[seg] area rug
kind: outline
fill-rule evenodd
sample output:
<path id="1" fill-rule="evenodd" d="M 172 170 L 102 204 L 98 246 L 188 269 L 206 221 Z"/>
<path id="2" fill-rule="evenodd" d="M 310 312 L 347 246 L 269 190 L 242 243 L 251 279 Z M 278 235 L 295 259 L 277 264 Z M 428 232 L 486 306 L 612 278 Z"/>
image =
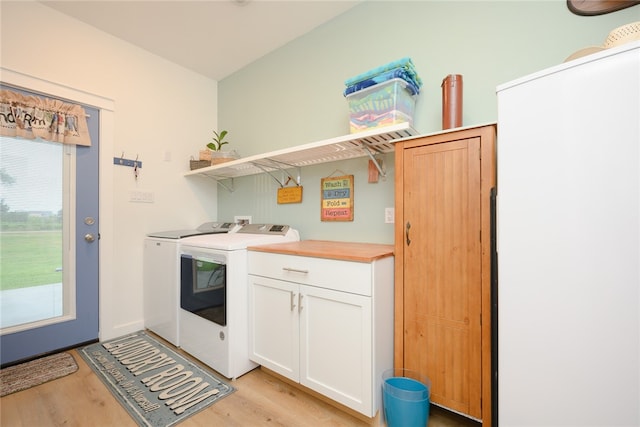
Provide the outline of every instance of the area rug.
<path id="1" fill-rule="evenodd" d="M 100 378 L 137 423 L 142 426 L 159 427 L 169 427 L 178 423 L 234 392 L 234 388 L 183 357 L 145 332 L 141 331 L 116 339 L 97 343 L 79 349 L 79 353 Z"/>
<path id="2" fill-rule="evenodd" d="M 68 353 L 62 352 L 13 366 L 0 370 L 0 397 L 36 386 L 68 375 L 77 371 L 78 367 L 73 357 Z"/>

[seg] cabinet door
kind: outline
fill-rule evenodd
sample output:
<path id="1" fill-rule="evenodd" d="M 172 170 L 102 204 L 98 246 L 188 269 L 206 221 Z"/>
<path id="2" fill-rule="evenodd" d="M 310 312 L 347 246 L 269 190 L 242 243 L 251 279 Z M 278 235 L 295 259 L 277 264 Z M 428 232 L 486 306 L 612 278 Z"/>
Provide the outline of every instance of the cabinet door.
<path id="1" fill-rule="evenodd" d="M 480 137 L 415 147 L 403 151 L 404 173 L 403 218 L 406 235 L 404 242 L 404 367 L 425 373 L 432 381 L 431 401 L 438 404 L 477 418 L 482 418 L 481 403 L 482 384 L 481 369 L 481 273 L 482 269 L 480 183 Z"/>
<path id="2" fill-rule="evenodd" d="M 280 374 L 297 382 L 299 381 L 299 351 L 298 284 L 256 276 L 249 274 L 249 317 L 250 359 Z"/>
<path id="3" fill-rule="evenodd" d="M 300 316 L 300 358 L 301 362 L 300 383 L 334 400 L 362 413 L 372 416 L 372 337 L 371 298 L 364 296 L 301 285 Z"/>

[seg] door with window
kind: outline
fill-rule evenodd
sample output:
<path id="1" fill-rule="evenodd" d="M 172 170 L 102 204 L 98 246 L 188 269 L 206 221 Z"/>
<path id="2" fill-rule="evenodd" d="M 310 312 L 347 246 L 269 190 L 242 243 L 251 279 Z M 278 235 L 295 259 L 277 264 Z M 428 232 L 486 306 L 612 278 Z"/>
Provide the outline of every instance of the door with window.
<path id="1" fill-rule="evenodd" d="M 3 366 L 98 339 L 98 257 L 99 253 L 98 182 L 99 110 L 84 105 L 92 143 L 91 147 L 17 138 L 0 137 L 0 201 L 1 217 L 0 240 L 0 361 Z M 53 96 L 31 93 L 2 85 L 2 88 L 30 95 L 53 98 Z"/>

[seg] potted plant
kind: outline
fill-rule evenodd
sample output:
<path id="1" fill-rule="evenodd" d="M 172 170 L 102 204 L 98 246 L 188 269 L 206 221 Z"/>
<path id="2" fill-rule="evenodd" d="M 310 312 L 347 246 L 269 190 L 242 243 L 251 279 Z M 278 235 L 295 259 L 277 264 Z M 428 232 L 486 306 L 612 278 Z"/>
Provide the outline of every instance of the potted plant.
<path id="1" fill-rule="evenodd" d="M 212 138 L 213 142 L 207 144 L 207 147 L 213 151 L 221 151 L 223 145 L 228 144 L 228 141 L 225 141 L 224 139 L 228 133 L 228 131 L 224 130 L 219 133 L 215 131 L 213 131 L 214 135 Z"/>
<path id="2" fill-rule="evenodd" d="M 223 145 L 230 143 L 225 138 L 229 132 L 227 130 L 223 130 L 219 133 L 213 130 L 214 135 L 211 142 L 207 144 L 207 148 L 211 151 L 211 164 L 213 165 L 233 160 L 238 158 L 238 154 L 235 150 L 229 151 L 223 151 L 222 149 Z"/>

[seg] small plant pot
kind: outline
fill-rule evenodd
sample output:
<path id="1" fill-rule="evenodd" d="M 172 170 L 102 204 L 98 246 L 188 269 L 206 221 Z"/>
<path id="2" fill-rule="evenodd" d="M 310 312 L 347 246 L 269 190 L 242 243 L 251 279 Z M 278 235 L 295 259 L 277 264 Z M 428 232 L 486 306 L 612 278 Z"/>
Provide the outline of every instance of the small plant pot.
<path id="1" fill-rule="evenodd" d="M 215 165 L 235 160 L 239 158 L 238 153 L 234 150 L 230 151 L 211 151 L 211 165 Z"/>

